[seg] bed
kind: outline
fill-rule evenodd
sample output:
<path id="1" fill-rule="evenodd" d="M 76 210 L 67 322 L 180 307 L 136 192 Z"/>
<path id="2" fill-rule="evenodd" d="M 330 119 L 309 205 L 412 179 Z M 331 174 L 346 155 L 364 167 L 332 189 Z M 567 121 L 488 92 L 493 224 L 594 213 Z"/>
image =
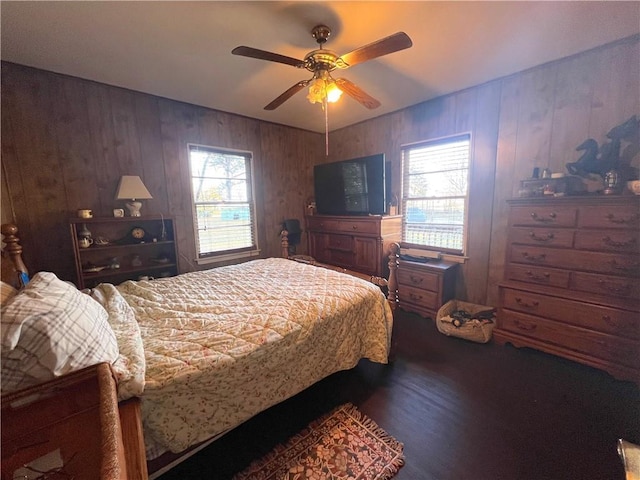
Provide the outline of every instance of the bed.
<path id="1" fill-rule="evenodd" d="M 43 372 L 41 362 L 24 377 L 17 380 L 4 370 L 31 364 L 23 359 L 13 363 L 11 357 L 21 343 L 28 321 L 20 317 L 20 298 L 35 292 L 45 299 L 43 309 L 60 310 L 64 298 L 72 320 L 56 316 L 46 319 L 44 323 L 73 322 L 65 327 L 67 331 L 87 330 L 87 338 L 79 336 L 84 348 L 100 343 L 98 353 L 90 352 L 85 362 L 109 361 L 118 381 L 118 400 L 140 396 L 147 458 L 173 458 L 199 448 L 262 411 L 292 396 L 333 373 L 354 367 L 361 359 L 387 363 L 393 323 L 392 309 L 396 301 L 395 271 L 398 249 L 394 246 L 389 263 L 390 275 L 388 280 L 314 264 L 313 259 L 268 258 L 150 281 L 128 281 L 118 285 L 102 284 L 90 291 L 81 292 L 49 272 L 38 272 L 21 291 L 3 305 L 3 392 L 6 378 L 13 381 L 8 388 L 21 388 L 45 376 L 62 375 L 81 366 L 76 359 L 55 359 Z M 2 225 L 6 255 L 11 258 L 14 272 L 26 274 L 15 226 Z M 287 235 L 282 232 L 283 255 L 287 252 Z M 10 328 L 11 321 L 23 325 L 22 329 Z M 154 477 L 165 471 L 165 467 L 156 471 Z M 11 316 L 17 311 L 17 321 Z"/>

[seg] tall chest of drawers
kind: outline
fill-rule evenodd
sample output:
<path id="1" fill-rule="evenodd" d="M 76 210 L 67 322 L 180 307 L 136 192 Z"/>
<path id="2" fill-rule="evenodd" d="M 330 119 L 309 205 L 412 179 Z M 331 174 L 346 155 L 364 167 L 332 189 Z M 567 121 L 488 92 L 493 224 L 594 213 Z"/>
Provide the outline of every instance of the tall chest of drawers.
<path id="1" fill-rule="evenodd" d="M 605 370 L 617 378 L 640 382 L 640 197 L 631 196 L 596 196 L 522 199 L 510 200 L 508 236 L 504 278 L 499 287 L 500 293 L 498 321 L 494 334 L 495 342 L 531 347 Z"/>

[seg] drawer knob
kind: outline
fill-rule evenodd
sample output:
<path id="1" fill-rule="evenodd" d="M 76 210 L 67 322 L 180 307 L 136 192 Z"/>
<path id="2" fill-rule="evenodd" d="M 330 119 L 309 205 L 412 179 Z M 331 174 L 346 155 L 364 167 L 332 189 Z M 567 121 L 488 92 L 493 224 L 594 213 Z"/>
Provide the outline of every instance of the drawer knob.
<path id="1" fill-rule="evenodd" d="M 602 318 L 603 322 L 612 327 L 618 327 L 618 325 L 613 321 L 609 315 L 603 315 Z"/>
<path id="2" fill-rule="evenodd" d="M 532 255 L 527 252 L 523 252 L 522 255 L 523 258 L 531 262 L 537 263 L 541 263 L 545 261 L 546 257 L 546 254 Z"/>
<path id="3" fill-rule="evenodd" d="M 531 308 L 533 309 L 538 307 L 539 306 L 539 302 L 538 301 L 534 301 L 530 303 L 526 302 L 520 297 L 516 297 L 516 303 L 521 306 L 527 308 Z"/>
<path id="4" fill-rule="evenodd" d="M 536 329 L 538 325 L 525 323 L 518 320 L 514 320 L 514 323 L 519 329 L 527 331 L 532 331 Z"/>
<path id="5" fill-rule="evenodd" d="M 627 247 L 632 246 L 636 244 L 636 239 L 632 238 L 625 242 L 621 242 L 611 239 L 611 237 L 607 236 L 602 239 L 603 244 L 614 247 Z"/>
<path id="6" fill-rule="evenodd" d="M 353 230 L 357 230 L 358 228 L 358 226 L 357 225 L 353 225 L 352 228 Z"/>
<path id="7" fill-rule="evenodd" d="M 617 262 L 615 259 L 609 262 L 610 267 L 615 270 L 626 271 L 637 271 L 637 270 L 640 265 L 640 264 L 636 263 L 625 264 Z"/>
<path id="8" fill-rule="evenodd" d="M 555 212 L 551 212 L 548 216 L 548 218 L 543 216 L 538 216 L 537 212 L 532 212 L 530 215 L 533 220 L 539 222 L 544 222 L 542 223 L 548 222 L 552 222 L 556 219 L 557 215 Z"/>
<path id="9" fill-rule="evenodd" d="M 640 216 L 639 214 L 635 214 L 625 218 L 620 217 L 616 217 L 616 215 L 612 213 L 609 214 L 604 217 L 610 222 L 616 224 L 633 224 L 637 223 Z"/>
<path id="10" fill-rule="evenodd" d="M 631 288 L 631 284 L 625 284 L 623 285 L 610 283 L 603 280 L 599 280 L 598 283 L 601 288 L 602 289 L 608 292 L 618 294 L 625 294 L 630 293 Z"/>
<path id="11" fill-rule="evenodd" d="M 411 293 L 410 292 L 409 297 L 413 300 L 421 300 L 422 298 L 422 296 L 420 295 L 418 295 Z"/>
<path id="12" fill-rule="evenodd" d="M 554 233 L 547 233 L 546 235 L 540 236 L 536 235 L 535 231 L 531 231 L 528 235 L 532 238 L 530 239 L 540 242 L 547 242 L 553 239 L 554 239 Z"/>
<path id="13" fill-rule="evenodd" d="M 538 281 L 544 281 L 548 282 L 550 278 L 550 274 L 548 272 L 544 272 L 542 275 L 535 274 L 531 271 L 527 271 L 526 274 L 530 279 Z"/>
<path id="14" fill-rule="evenodd" d="M 423 280 L 423 278 L 419 277 L 415 277 L 412 275 L 411 274 L 410 279 L 413 284 L 420 284 Z"/>

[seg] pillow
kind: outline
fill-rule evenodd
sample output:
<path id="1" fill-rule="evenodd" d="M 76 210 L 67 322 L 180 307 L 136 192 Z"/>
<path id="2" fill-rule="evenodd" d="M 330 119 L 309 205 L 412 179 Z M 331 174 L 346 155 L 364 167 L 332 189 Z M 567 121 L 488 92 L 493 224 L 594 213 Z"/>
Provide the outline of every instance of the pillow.
<path id="1" fill-rule="evenodd" d="M 11 285 L 3 281 L 0 281 L 0 306 L 3 306 L 12 298 L 19 292 Z"/>
<path id="2" fill-rule="evenodd" d="M 103 362 L 113 363 L 119 356 L 116 337 L 108 322 L 107 313 L 103 307 L 88 295 L 82 293 L 73 286 L 59 279 L 51 272 L 38 272 L 31 280 L 27 286 L 2 307 L 0 323 L 1 329 L 1 352 L 2 391 L 6 392 L 24 388 L 88 366 Z"/>

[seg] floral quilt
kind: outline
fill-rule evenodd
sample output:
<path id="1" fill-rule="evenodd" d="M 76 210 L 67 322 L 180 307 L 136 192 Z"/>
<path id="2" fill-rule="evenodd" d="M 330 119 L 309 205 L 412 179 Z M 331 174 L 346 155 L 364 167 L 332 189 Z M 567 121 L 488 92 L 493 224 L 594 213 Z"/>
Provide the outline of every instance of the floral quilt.
<path id="1" fill-rule="evenodd" d="M 127 337 L 120 347 L 122 354 L 126 343 L 133 359 L 128 362 L 130 373 L 120 372 L 122 392 L 134 392 L 140 388 L 140 368 L 144 370 L 142 411 L 146 442 L 177 453 L 236 426 L 267 408 L 292 396 L 332 373 L 353 367 L 363 358 L 386 364 L 390 346 L 393 317 L 387 302 L 379 288 L 363 280 L 334 271 L 279 258 L 270 258 L 150 281 L 126 282 L 116 287 L 101 286 L 106 297 L 120 296 L 123 301 L 111 300 L 105 304 L 112 324 L 124 323 L 117 318 L 133 314 L 138 328 L 119 328 Z M 140 353 L 135 335 L 140 335 L 144 355 Z"/>

